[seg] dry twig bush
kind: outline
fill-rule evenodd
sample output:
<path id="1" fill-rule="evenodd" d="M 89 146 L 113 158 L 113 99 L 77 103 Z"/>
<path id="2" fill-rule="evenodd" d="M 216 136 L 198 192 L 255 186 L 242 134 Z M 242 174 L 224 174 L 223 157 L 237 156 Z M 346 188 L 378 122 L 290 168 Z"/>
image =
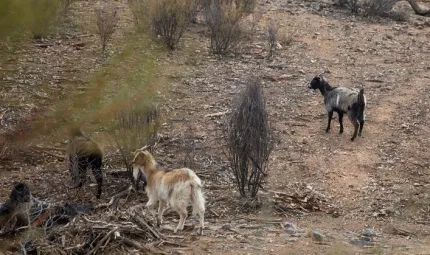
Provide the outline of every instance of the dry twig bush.
<path id="1" fill-rule="evenodd" d="M 224 55 L 235 49 L 238 45 L 246 39 L 246 34 L 245 29 L 241 26 L 241 21 L 245 14 L 233 4 L 229 3 L 220 3 L 223 1 L 212 1 L 210 6 L 206 7 L 205 10 L 206 21 L 210 31 L 210 48 L 213 54 Z"/>
<path id="2" fill-rule="evenodd" d="M 361 3 L 361 7 L 363 11 L 363 15 L 366 16 L 380 16 L 387 15 L 391 10 L 394 5 L 399 0 L 362 0 Z"/>
<path id="3" fill-rule="evenodd" d="M 276 45 L 278 41 L 278 29 L 277 24 L 273 21 L 271 21 L 267 27 L 267 36 L 269 48 L 269 53 L 268 58 L 271 58 L 273 55 L 276 49 Z"/>
<path id="4" fill-rule="evenodd" d="M 157 135 L 159 127 L 159 113 L 157 108 L 153 105 L 140 104 L 137 102 L 130 102 L 130 107 L 117 112 L 114 118 L 114 122 L 108 133 L 113 143 L 113 145 L 119 152 L 123 163 L 129 173 L 131 179 L 132 169 L 131 162 L 134 156 L 133 152 L 138 149 L 146 145 L 151 146 L 155 144 L 157 140 Z"/>
<path id="5" fill-rule="evenodd" d="M 241 94 L 234 106 L 232 110 L 232 115 L 227 126 L 224 130 L 224 136 L 226 144 L 224 152 L 230 163 L 237 187 L 242 197 L 255 197 L 262 186 L 268 174 L 267 169 L 269 156 L 273 148 L 273 133 L 271 129 L 264 99 L 261 82 L 258 78 L 253 77 L 249 79 L 247 87 Z"/>
<path id="6" fill-rule="evenodd" d="M 119 18 L 117 14 L 117 9 L 115 5 L 108 3 L 103 3 L 98 7 L 96 8 L 95 13 L 97 21 L 97 34 L 99 35 L 103 53 L 105 52 L 107 44 L 111 39 L 115 31 L 118 24 Z"/>
<path id="7" fill-rule="evenodd" d="M 135 23 L 139 30 L 152 33 L 155 38 L 160 37 L 162 42 L 168 49 L 172 50 L 176 48 L 183 34 L 190 23 L 195 6 L 195 0 L 128 0 L 134 16 Z"/>

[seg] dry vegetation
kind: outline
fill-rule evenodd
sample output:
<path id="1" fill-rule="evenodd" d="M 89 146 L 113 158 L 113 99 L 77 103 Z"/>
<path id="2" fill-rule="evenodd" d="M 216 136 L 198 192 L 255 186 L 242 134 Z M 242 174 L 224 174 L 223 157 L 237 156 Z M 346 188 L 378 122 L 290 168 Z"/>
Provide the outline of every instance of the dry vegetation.
<path id="1" fill-rule="evenodd" d="M 48 1 L 5 0 L 0 3 L 0 202 L 6 202 L 14 181 L 26 181 L 37 201 L 30 228 L 11 231 L 13 223 L 0 231 L 0 253 L 35 252 L 61 254 L 91 253 L 96 254 L 162 253 L 167 254 L 427 254 L 430 249 L 430 169 L 428 152 L 430 125 L 429 54 L 428 35 L 430 31 L 428 12 L 430 2 L 394 1 L 330 1 L 180 0 L 114 0 L 114 24 L 95 12 L 104 2 L 74 0 Z M 143 191 L 131 190 L 128 171 L 132 151 L 149 144 L 163 169 L 191 167 L 204 182 L 207 204 L 205 236 L 196 236 L 193 217 L 187 221 L 184 232 L 171 236 L 177 214 L 167 211 L 164 225 L 158 229 L 152 216 L 142 206 L 147 198 Z M 368 100 L 367 119 L 362 138 L 351 145 L 347 136 L 324 132 L 321 128 L 327 119 L 320 97 L 306 90 L 308 80 L 323 70 L 335 85 L 357 87 L 363 83 Z M 103 194 L 101 200 L 94 199 L 94 185 L 86 185 L 81 191 L 67 188 L 71 178 L 65 166 L 66 128 L 74 121 L 81 122 L 83 131 L 102 146 L 105 152 Z M 103 49 L 109 41 L 109 56 L 100 61 L 100 41 Z M 241 196 L 257 196 L 258 207 Z M 404 13 L 400 18 L 392 18 L 393 12 Z M 221 60 L 212 54 L 229 55 Z M 227 149 L 230 159 L 221 153 Z M 165 49 L 178 49 L 169 54 Z"/>

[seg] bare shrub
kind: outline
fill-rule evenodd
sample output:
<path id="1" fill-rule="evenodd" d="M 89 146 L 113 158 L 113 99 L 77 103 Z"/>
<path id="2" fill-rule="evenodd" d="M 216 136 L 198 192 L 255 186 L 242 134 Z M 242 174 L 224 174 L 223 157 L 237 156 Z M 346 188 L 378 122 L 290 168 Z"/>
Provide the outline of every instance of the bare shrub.
<path id="1" fill-rule="evenodd" d="M 251 22 L 250 22 L 251 28 L 251 32 L 253 35 L 256 31 L 257 24 L 258 24 L 262 17 L 262 12 L 254 12 L 251 17 Z"/>
<path id="2" fill-rule="evenodd" d="M 98 30 L 97 31 L 98 35 L 99 35 L 103 53 L 105 52 L 107 44 L 111 39 L 116 29 L 119 20 L 117 12 L 116 6 L 108 3 L 103 3 L 98 7 L 96 8 L 95 12 L 97 20 L 97 26 Z"/>
<path id="3" fill-rule="evenodd" d="M 232 110 L 232 115 L 227 126 L 224 130 L 224 137 L 226 140 L 226 148 L 224 152 L 230 163 L 235 179 L 238 190 L 243 197 L 255 197 L 262 186 L 264 180 L 267 176 L 268 159 L 273 147 L 273 134 L 270 127 L 261 85 L 261 81 L 254 77 L 249 79 L 247 87 L 241 94 L 234 106 Z"/>
<path id="4" fill-rule="evenodd" d="M 362 0 L 361 7 L 363 10 L 363 15 L 366 16 L 376 16 L 387 15 L 398 0 Z"/>
<path id="5" fill-rule="evenodd" d="M 195 7 L 195 0 L 129 0 L 134 18 L 136 24 L 141 31 L 150 32 L 156 37 L 160 37 L 164 45 L 171 50 L 175 49 L 178 43 L 189 24 L 192 19 L 193 11 Z"/>
<path id="6" fill-rule="evenodd" d="M 255 8 L 257 4 L 257 0 L 235 0 L 236 8 L 239 9 L 242 13 L 249 14 L 253 13 Z"/>
<path id="7" fill-rule="evenodd" d="M 347 7 L 353 13 L 359 13 L 364 16 L 381 16 L 388 15 L 390 11 L 398 0 L 338 0 L 339 6 L 343 7 Z"/>
<path id="8" fill-rule="evenodd" d="M 277 24 L 273 21 L 271 21 L 267 27 L 267 36 L 269 48 L 269 56 L 267 57 L 271 58 L 273 55 L 276 48 L 276 46 L 278 39 L 278 29 Z"/>
<path id="9" fill-rule="evenodd" d="M 154 105 L 140 104 L 136 102 L 130 102 L 130 106 L 125 109 L 118 111 L 115 115 L 113 125 L 108 131 L 108 135 L 112 138 L 114 147 L 118 150 L 121 156 L 121 160 L 123 161 L 124 165 L 131 175 L 132 171 L 131 162 L 133 158 L 133 152 L 145 145 L 151 145 L 155 144 L 159 127 L 159 115 L 158 110 Z"/>
<path id="10" fill-rule="evenodd" d="M 409 20 L 409 16 L 407 12 L 401 10 L 397 10 L 393 11 L 393 10 L 389 12 L 389 16 L 392 20 L 400 22 L 405 22 Z"/>
<path id="11" fill-rule="evenodd" d="M 209 27 L 210 31 L 210 39 L 211 43 L 210 46 L 212 53 L 216 54 L 223 55 L 236 48 L 237 45 L 245 39 L 245 29 L 242 27 L 240 22 L 244 15 L 244 13 L 236 9 L 235 5 L 227 3 L 219 3 L 223 1 L 212 1 L 210 6 L 206 8 L 206 21 Z"/>

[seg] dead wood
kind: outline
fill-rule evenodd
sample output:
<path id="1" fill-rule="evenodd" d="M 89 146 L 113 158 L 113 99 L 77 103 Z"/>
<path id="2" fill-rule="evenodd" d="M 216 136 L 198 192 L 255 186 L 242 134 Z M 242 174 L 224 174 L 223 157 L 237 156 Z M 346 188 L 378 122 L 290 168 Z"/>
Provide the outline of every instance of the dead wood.
<path id="1" fill-rule="evenodd" d="M 110 207 L 114 202 L 117 199 L 127 194 L 128 195 L 134 187 L 130 186 L 125 190 L 116 195 L 112 196 L 109 202 L 107 203 L 103 203 L 96 206 L 95 208 L 98 209 L 106 207 Z"/>
<path id="2" fill-rule="evenodd" d="M 143 252 L 151 252 L 154 254 L 166 254 L 166 253 L 145 245 L 143 245 L 136 241 L 123 236 L 121 236 L 117 238 L 125 244 L 129 246 L 131 246 Z"/>
<path id="3" fill-rule="evenodd" d="M 144 229 L 148 229 L 153 235 L 156 239 L 164 239 L 164 236 L 155 229 L 150 226 L 149 225 L 144 219 L 139 216 L 135 215 L 134 214 L 133 219 L 138 225 Z"/>

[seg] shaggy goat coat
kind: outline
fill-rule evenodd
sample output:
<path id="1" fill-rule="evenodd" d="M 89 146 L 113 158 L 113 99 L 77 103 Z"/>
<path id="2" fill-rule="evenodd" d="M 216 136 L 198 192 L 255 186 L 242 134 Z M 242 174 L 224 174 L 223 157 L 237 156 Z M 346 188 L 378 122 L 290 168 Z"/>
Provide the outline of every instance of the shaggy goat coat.
<path id="1" fill-rule="evenodd" d="M 85 182 L 86 178 L 86 172 L 88 167 L 90 167 L 96 180 L 98 185 L 97 198 L 100 198 L 102 191 L 103 176 L 101 171 L 103 155 L 103 152 L 99 146 L 94 141 L 87 137 L 83 135 L 79 128 L 73 128 L 70 134 L 71 136 L 68 144 L 67 151 L 68 156 L 69 160 L 69 170 L 72 176 L 72 179 L 77 183 L 76 188 L 82 187 Z"/>
<path id="2" fill-rule="evenodd" d="M 202 234 L 204 226 L 205 200 L 202 190 L 202 183 L 200 179 L 191 169 L 185 168 L 177 169 L 170 171 L 156 169 L 156 163 L 152 155 L 147 151 L 138 151 L 132 161 L 133 169 L 133 175 L 135 175 L 143 169 L 143 173 L 147 180 L 146 190 L 149 200 L 146 205 L 150 210 L 159 201 L 158 218 L 157 223 L 161 225 L 164 211 L 168 205 L 181 216 L 178 225 L 174 231 L 175 233 L 184 228 L 185 221 L 188 215 L 187 208 L 191 204 L 193 211 L 193 215 L 198 214 L 200 219 L 200 234 Z"/>
<path id="3" fill-rule="evenodd" d="M 331 121 L 334 112 L 338 112 L 340 127 L 340 133 L 343 133 L 343 114 L 346 113 L 349 119 L 354 126 L 354 133 L 351 139 L 353 141 L 356 137 L 361 135 L 365 119 L 365 115 L 364 111 L 367 103 L 363 88 L 359 90 L 342 87 L 331 87 L 327 81 L 321 76 L 315 76 L 308 87 L 315 90 L 319 89 L 324 98 L 325 107 L 328 113 L 328 124 L 326 130 L 327 133 L 330 129 Z"/>

